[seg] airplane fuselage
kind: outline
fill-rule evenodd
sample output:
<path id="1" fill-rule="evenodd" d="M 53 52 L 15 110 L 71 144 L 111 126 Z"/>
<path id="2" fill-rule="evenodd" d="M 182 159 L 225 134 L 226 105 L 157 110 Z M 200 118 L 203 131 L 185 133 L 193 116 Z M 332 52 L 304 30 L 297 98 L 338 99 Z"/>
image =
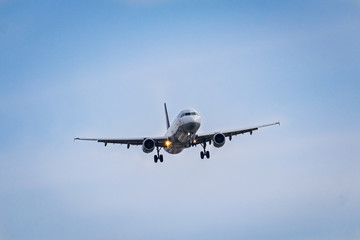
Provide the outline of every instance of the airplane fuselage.
<path id="1" fill-rule="evenodd" d="M 196 133 L 200 127 L 201 123 L 201 118 L 197 111 L 193 109 L 188 109 L 180 112 L 180 113 L 168 129 L 165 135 L 170 141 L 172 143 L 168 147 L 164 148 L 167 152 L 171 154 L 175 154 L 180 153 L 183 149 L 191 146 L 191 141 L 195 140 Z"/>

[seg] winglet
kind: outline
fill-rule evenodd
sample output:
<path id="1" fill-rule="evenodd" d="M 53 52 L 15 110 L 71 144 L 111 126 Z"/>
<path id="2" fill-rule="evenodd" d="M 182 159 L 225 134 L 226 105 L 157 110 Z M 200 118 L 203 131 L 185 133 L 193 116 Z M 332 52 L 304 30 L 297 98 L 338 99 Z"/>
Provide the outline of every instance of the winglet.
<path id="1" fill-rule="evenodd" d="M 166 103 L 164 103 L 165 113 L 166 122 L 167 130 L 170 126 L 170 124 L 168 116 L 167 108 Z"/>

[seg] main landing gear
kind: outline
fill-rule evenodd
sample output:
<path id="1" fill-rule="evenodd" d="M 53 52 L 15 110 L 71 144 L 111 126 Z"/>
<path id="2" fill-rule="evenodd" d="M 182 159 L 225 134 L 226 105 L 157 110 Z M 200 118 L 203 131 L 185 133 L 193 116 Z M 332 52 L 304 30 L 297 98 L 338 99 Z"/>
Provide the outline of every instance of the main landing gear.
<path id="1" fill-rule="evenodd" d="M 160 154 L 159 153 L 161 149 L 162 148 L 156 147 L 157 153 L 157 155 L 154 155 L 154 162 L 157 163 L 159 159 L 160 162 L 163 162 L 163 156 L 164 155 Z"/>
<path id="2" fill-rule="evenodd" d="M 204 159 L 205 155 L 209 160 L 210 156 L 210 152 L 208 151 L 206 151 L 206 143 L 207 142 L 201 144 L 201 146 L 202 146 L 204 150 L 200 152 L 200 155 L 201 159 Z"/>

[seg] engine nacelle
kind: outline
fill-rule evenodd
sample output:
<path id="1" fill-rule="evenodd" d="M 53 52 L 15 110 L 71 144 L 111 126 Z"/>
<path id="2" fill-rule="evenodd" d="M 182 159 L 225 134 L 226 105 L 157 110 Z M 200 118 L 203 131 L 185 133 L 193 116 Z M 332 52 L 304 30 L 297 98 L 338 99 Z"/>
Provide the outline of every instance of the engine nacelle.
<path id="1" fill-rule="evenodd" d="M 148 139 L 150 138 L 146 139 L 143 141 L 142 148 L 143 152 L 148 153 L 152 152 L 153 151 L 155 147 L 155 143 L 153 139 Z"/>
<path id="2" fill-rule="evenodd" d="M 224 134 L 220 133 L 216 133 L 215 135 L 214 133 L 213 140 L 213 145 L 218 148 L 223 146 L 225 143 L 225 138 Z"/>

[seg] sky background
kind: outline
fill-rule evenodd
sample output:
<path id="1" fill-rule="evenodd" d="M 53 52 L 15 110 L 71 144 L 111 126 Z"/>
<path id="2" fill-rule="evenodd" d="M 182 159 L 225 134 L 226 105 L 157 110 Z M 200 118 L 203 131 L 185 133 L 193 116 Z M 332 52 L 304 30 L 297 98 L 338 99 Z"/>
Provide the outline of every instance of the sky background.
<path id="1" fill-rule="evenodd" d="M 49 239 L 320 239 L 360 240 L 360 2 L 356 0 L 233 1 L 147 0 L 65 1 L 0 0 L 0 240 Z M 171 122 L 183 108 L 194 107 L 202 117 L 201 132 L 233 129 L 279 121 L 282 125 L 262 129 L 251 135 L 240 135 L 220 148 L 210 147 L 211 159 L 200 160 L 200 147 L 188 149 L 177 155 L 164 154 L 164 163 L 153 164 L 153 154 L 143 154 L 141 147 L 107 146 L 93 142 L 73 142 L 73 137 L 136 137 L 159 136 L 165 133 L 163 102 L 167 102 Z"/>

